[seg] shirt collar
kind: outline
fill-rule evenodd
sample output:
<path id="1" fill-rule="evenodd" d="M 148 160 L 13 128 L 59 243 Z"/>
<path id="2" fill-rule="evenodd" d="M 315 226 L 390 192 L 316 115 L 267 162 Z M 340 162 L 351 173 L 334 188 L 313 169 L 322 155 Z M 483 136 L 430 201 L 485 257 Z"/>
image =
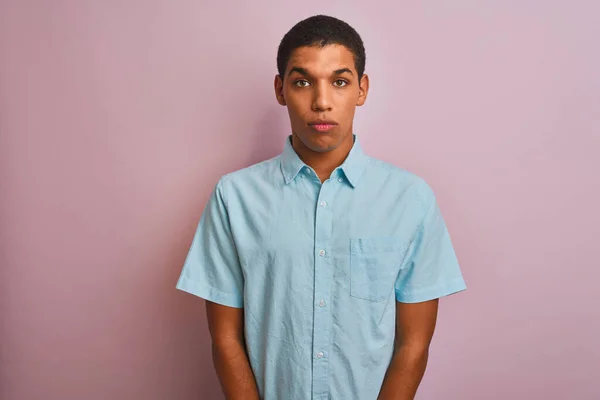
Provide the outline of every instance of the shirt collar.
<path id="1" fill-rule="evenodd" d="M 355 187 L 363 174 L 367 161 L 367 157 L 363 152 L 362 147 L 357 136 L 353 134 L 354 143 L 352 148 L 344 162 L 339 167 L 352 187 Z M 291 136 L 287 136 L 283 152 L 280 157 L 281 163 L 281 168 L 286 185 L 294 180 L 301 171 L 306 165 L 299 157 L 292 146 L 291 140 Z"/>

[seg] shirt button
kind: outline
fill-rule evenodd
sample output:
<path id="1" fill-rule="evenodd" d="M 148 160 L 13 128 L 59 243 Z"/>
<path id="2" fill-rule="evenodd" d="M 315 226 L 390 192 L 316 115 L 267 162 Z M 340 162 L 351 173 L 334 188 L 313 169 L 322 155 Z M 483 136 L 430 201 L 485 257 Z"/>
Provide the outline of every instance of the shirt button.
<path id="1" fill-rule="evenodd" d="M 325 256 L 326 253 L 325 250 L 321 250 L 320 249 L 319 254 L 321 257 Z"/>
<path id="2" fill-rule="evenodd" d="M 323 358 L 324 354 L 323 352 L 318 352 L 317 354 L 317 358 Z"/>
<path id="3" fill-rule="evenodd" d="M 325 302 L 324 300 L 320 300 L 319 305 L 320 307 L 324 307 L 325 306 Z"/>
<path id="4" fill-rule="evenodd" d="M 320 204 L 321 207 L 326 207 L 327 203 L 326 201 L 322 201 Z"/>
<path id="5" fill-rule="evenodd" d="M 338 182 L 341 182 L 339 183 L 343 182 L 343 179 L 342 178 L 338 178 Z"/>

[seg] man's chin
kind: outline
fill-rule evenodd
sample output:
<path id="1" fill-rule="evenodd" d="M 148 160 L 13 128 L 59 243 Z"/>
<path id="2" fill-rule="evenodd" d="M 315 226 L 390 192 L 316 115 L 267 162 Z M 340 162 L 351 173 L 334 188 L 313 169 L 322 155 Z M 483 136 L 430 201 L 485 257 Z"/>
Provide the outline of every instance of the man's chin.
<path id="1" fill-rule="evenodd" d="M 340 143 L 338 138 L 333 135 L 329 133 L 312 133 L 303 135 L 300 139 L 304 145 L 304 146 L 314 152 L 323 153 L 331 151 L 338 147 Z"/>
<path id="2" fill-rule="evenodd" d="M 309 141 L 309 143 L 305 143 L 309 149 L 313 151 L 313 152 L 324 153 L 334 150 L 337 147 L 336 144 L 329 141 L 325 141 L 319 140 L 321 141 Z"/>

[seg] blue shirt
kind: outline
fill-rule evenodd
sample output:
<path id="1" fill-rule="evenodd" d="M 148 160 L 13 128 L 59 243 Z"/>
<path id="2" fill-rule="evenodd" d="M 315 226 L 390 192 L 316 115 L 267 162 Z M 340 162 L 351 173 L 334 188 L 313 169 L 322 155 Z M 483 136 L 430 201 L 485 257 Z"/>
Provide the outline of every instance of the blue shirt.
<path id="1" fill-rule="evenodd" d="M 219 180 L 203 213 L 177 285 L 179 289 L 226 306 L 244 308 L 247 352 L 261 397 L 266 400 L 306 400 L 311 399 L 376 400 L 394 349 L 396 302 L 413 303 L 439 298 L 466 288 L 446 226 L 431 188 L 422 178 L 392 165 L 365 155 L 356 136 L 353 148 L 342 165 L 322 184 L 314 171 L 297 156 L 288 137 L 282 155 L 224 176 Z"/>

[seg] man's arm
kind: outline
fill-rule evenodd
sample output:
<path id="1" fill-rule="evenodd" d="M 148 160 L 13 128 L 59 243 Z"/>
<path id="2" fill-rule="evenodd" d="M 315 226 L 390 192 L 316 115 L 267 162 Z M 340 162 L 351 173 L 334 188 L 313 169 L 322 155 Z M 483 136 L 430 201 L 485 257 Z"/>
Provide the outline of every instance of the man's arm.
<path id="1" fill-rule="evenodd" d="M 246 351 L 244 335 L 244 315 L 243 308 L 235 308 L 221 305 L 210 301 L 206 301 L 206 307 L 207 317 L 212 343 L 213 362 L 224 393 L 227 400 L 259 400 L 259 394 L 254 376 L 252 372 Z"/>
<path id="2" fill-rule="evenodd" d="M 394 354 L 386 374 L 378 400 L 413 400 L 426 368 L 428 357 L 429 346 L 434 332 L 437 317 L 438 299 L 417 303 L 406 303 L 396 302 L 396 333 Z"/>

